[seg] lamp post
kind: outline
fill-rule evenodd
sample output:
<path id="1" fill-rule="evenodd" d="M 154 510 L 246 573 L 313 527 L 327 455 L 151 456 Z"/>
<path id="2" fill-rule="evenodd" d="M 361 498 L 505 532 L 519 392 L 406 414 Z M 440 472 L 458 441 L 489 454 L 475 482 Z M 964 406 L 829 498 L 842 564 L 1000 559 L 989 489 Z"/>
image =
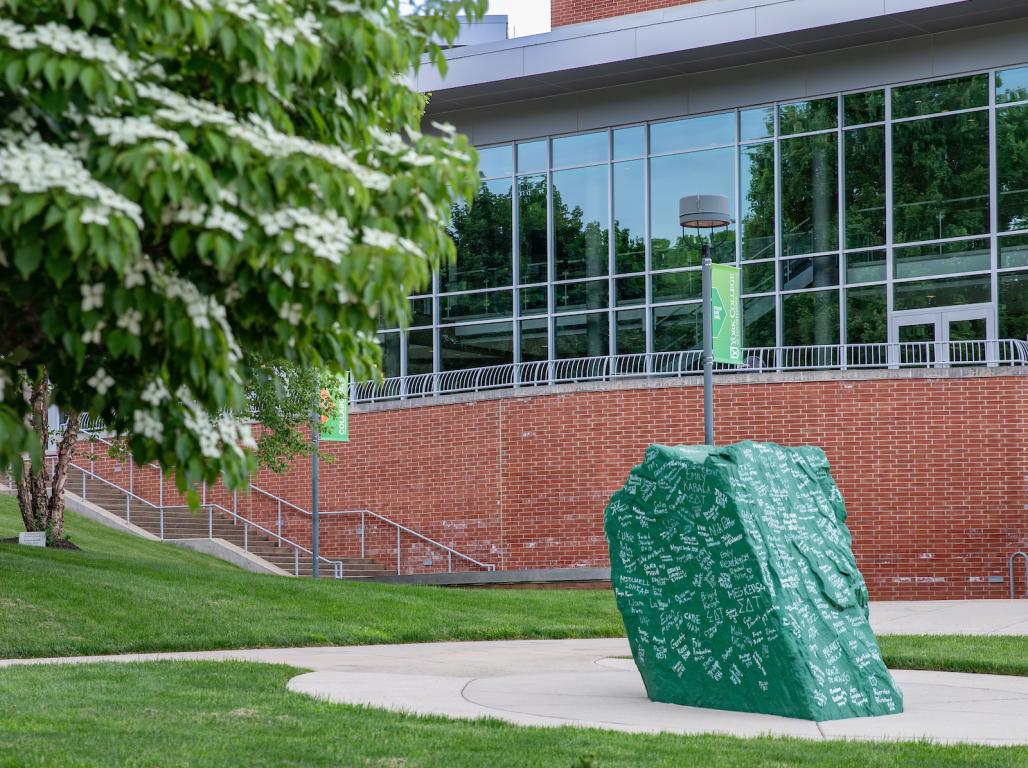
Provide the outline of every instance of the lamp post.
<path id="1" fill-rule="evenodd" d="M 713 395 L 713 358 L 711 257 L 709 240 L 704 240 L 702 247 L 702 287 L 704 390 L 704 438 L 707 445 L 714 446 Z M 706 231 L 710 234 L 718 227 L 727 227 L 731 222 L 728 197 L 720 195 L 694 195 L 680 198 L 680 226 Z"/>

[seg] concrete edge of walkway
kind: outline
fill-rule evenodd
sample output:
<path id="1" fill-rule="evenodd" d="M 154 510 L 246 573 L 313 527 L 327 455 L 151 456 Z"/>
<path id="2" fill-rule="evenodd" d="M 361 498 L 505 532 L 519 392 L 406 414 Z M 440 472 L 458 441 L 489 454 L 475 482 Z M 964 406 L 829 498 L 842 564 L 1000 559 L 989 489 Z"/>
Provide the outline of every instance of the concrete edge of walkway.
<path id="1" fill-rule="evenodd" d="M 190 549 L 223 560 L 243 569 L 257 574 L 295 577 L 295 575 L 263 559 L 224 539 L 218 538 L 193 538 L 189 539 L 164 539 L 165 543 Z"/>

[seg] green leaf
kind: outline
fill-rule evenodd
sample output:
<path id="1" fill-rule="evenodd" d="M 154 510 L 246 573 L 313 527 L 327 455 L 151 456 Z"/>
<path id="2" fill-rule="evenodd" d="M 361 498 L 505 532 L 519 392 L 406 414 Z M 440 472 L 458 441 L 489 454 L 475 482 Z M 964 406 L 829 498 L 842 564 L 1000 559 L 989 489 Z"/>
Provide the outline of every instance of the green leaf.
<path id="1" fill-rule="evenodd" d="M 36 49 L 27 57 L 27 66 L 28 76 L 30 80 L 34 80 L 42 70 L 44 65 L 48 58 L 47 52 L 43 49 Z"/>
<path id="2" fill-rule="evenodd" d="M 43 67 L 43 73 L 46 81 L 53 90 L 58 87 L 60 75 L 60 60 L 55 57 L 49 57 L 46 61 Z"/>
<path id="3" fill-rule="evenodd" d="M 85 248 L 87 243 L 86 231 L 80 221 L 80 210 L 76 208 L 67 210 L 64 220 L 64 229 L 68 244 L 74 257 L 79 256 Z"/>
<path id="4" fill-rule="evenodd" d="M 93 26 L 97 16 L 97 8 L 92 0 L 79 0 L 76 4 L 77 15 L 87 29 Z"/>
<path id="5" fill-rule="evenodd" d="M 16 267 L 24 278 L 28 278 L 38 267 L 42 259 L 42 248 L 39 240 L 34 240 L 19 245 L 14 254 L 14 262 Z"/>
<path id="6" fill-rule="evenodd" d="M 24 80 L 26 72 L 26 63 L 21 59 L 12 59 L 5 68 L 4 73 L 4 77 L 9 87 L 13 90 L 17 89 Z"/>
<path id="7" fill-rule="evenodd" d="M 88 97 L 93 98 L 102 82 L 102 77 L 98 71 L 92 66 L 84 66 L 79 74 L 79 81 Z"/>
<path id="8" fill-rule="evenodd" d="M 45 260 L 45 268 L 47 273 L 58 287 L 62 285 L 73 272 L 73 265 L 69 260 L 58 255 L 54 254 Z"/>
<path id="9" fill-rule="evenodd" d="M 234 31 L 227 24 L 222 26 L 218 33 L 218 38 L 225 56 L 231 59 L 237 43 L 237 38 Z"/>

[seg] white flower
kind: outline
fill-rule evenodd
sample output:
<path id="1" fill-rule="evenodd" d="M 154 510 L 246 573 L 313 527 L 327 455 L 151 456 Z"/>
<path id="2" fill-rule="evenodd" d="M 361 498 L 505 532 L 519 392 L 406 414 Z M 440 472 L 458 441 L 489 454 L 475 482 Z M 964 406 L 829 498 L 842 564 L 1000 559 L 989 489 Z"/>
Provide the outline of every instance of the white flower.
<path id="1" fill-rule="evenodd" d="M 11 184 L 24 193 L 37 193 L 59 188 L 70 194 L 89 201 L 82 215 L 84 221 L 105 224 L 107 216 L 113 212 L 126 216 L 132 220 L 138 228 L 143 229 L 142 211 L 141 207 L 93 178 L 82 162 L 65 149 L 50 145 L 42 141 L 36 134 L 23 141 L 0 147 L 0 184 Z"/>
<path id="2" fill-rule="evenodd" d="M 349 250 L 353 240 L 353 231 L 347 220 L 340 217 L 333 211 L 322 213 L 316 213 L 306 208 L 289 208 L 261 215 L 258 220 L 265 233 L 271 238 L 283 233 L 291 232 L 296 242 L 307 247 L 317 256 L 337 264 Z M 289 253 L 287 240 L 280 246 Z"/>
<path id="3" fill-rule="evenodd" d="M 113 378 L 101 366 L 87 382 L 98 394 L 102 396 L 106 394 L 115 383 Z"/>
<path id="4" fill-rule="evenodd" d="M 279 317 L 285 320 L 294 326 L 299 325 L 301 319 L 303 306 L 301 304 L 284 302 L 279 309 Z"/>
<path id="5" fill-rule="evenodd" d="M 102 339 L 102 332 L 105 328 L 106 324 L 104 321 L 100 321 L 97 325 L 83 333 L 82 338 L 83 343 L 88 344 L 100 344 Z"/>
<path id="6" fill-rule="evenodd" d="M 144 285 L 146 281 L 146 275 L 152 271 L 153 267 L 152 263 L 148 259 L 145 259 L 131 263 L 127 268 L 124 275 L 124 284 L 127 289 L 131 289 L 135 287 Z"/>
<path id="7" fill-rule="evenodd" d="M 138 337 L 141 333 L 141 323 L 143 316 L 141 312 L 134 308 L 129 308 L 117 319 L 117 327 L 121 328 L 133 335 Z"/>
<path id="8" fill-rule="evenodd" d="M 131 80 L 142 68 L 128 56 L 116 48 L 109 39 L 91 36 L 83 32 L 52 22 L 36 26 L 30 29 L 7 19 L 0 18 L 0 37 L 6 38 L 9 47 L 18 50 L 30 50 L 43 46 L 62 54 L 72 53 L 78 57 L 103 64 L 106 72 L 115 80 Z"/>
<path id="9" fill-rule="evenodd" d="M 150 381 L 146 386 L 140 396 L 143 401 L 155 407 L 157 407 L 170 398 L 170 394 L 163 380 L 158 378 Z"/>
<path id="10" fill-rule="evenodd" d="M 158 140 L 162 146 L 176 151 L 187 152 L 188 147 L 178 133 L 158 126 L 150 116 L 130 117 L 100 117 L 90 116 L 87 121 L 97 134 L 106 137 L 112 146 L 125 144 L 134 145 L 145 139 Z"/>
<path id="11" fill-rule="evenodd" d="M 94 285 L 90 285 L 84 284 L 80 286 L 80 290 L 82 297 L 82 302 L 81 307 L 83 312 L 87 312 L 95 309 L 99 309 L 103 307 L 103 297 L 105 288 L 104 284 L 99 283 Z"/>
<path id="12" fill-rule="evenodd" d="M 103 226 L 109 225 L 109 218 L 108 211 L 100 206 L 94 205 L 84 207 L 80 216 L 80 223 L 84 225 L 94 223 Z"/>
<path id="13" fill-rule="evenodd" d="M 133 431 L 138 434 L 155 441 L 160 442 L 163 438 L 164 430 L 163 425 L 155 415 L 149 411 L 135 410 L 133 414 Z"/>

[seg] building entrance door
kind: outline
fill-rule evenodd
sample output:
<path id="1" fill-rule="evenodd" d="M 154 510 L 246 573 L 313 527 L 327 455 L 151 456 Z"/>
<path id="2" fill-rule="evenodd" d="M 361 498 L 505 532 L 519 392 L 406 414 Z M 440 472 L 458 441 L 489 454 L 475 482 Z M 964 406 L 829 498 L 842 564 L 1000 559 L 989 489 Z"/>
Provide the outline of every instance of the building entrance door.
<path id="1" fill-rule="evenodd" d="M 995 313 L 991 304 L 895 312 L 890 319 L 889 336 L 889 367 L 915 366 L 920 367 L 947 367 L 965 365 L 996 365 L 999 351 L 995 342 Z"/>

